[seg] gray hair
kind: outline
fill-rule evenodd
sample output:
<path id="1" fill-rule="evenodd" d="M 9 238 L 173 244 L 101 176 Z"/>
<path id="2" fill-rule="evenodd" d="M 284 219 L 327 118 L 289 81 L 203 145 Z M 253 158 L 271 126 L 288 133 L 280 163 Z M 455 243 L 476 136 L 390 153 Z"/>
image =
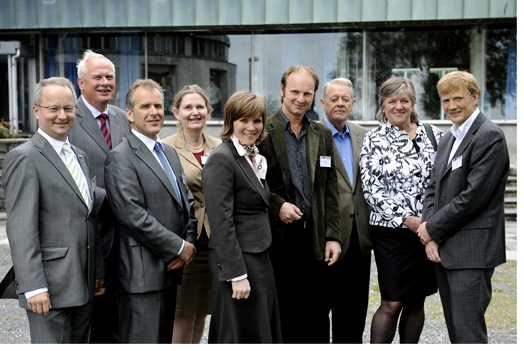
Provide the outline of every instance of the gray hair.
<path id="1" fill-rule="evenodd" d="M 150 79 L 137 79 L 131 86 L 128 91 L 126 95 L 126 108 L 134 112 L 134 94 L 136 90 L 140 87 L 146 90 L 150 91 L 154 89 L 158 90 L 160 92 L 163 102 L 164 98 L 163 88 L 156 82 Z"/>
<path id="2" fill-rule="evenodd" d="M 67 78 L 59 77 L 52 77 L 50 78 L 44 79 L 37 84 L 34 89 L 33 96 L 33 105 L 40 105 L 42 100 L 42 92 L 45 87 L 49 85 L 56 85 L 65 87 L 70 89 L 73 98 L 76 102 L 76 95 L 74 87 L 72 83 Z"/>
<path id="3" fill-rule="evenodd" d="M 326 97 L 329 87 L 331 84 L 342 85 L 349 87 L 351 96 L 351 98 L 354 98 L 354 91 L 352 82 L 349 79 L 345 78 L 336 78 L 329 82 L 324 85 L 323 90 L 323 99 L 326 99 Z"/>
<path id="4" fill-rule="evenodd" d="M 394 77 L 385 81 L 382 85 L 378 94 L 378 101 L 379 111 L 376 116 L 377 120 L 382 123 L 388 121 L 383 110 L 385 101 L 388 98 L 396 96 L 399 94 L 405 93 L 410 99 L 413 107 L 416 103 L 416 95 L 415 88 L 413 82 L 409 78 L 399 77 Z M 414 122 L 418 119 L 418 115 L 413 108 L 411 112 L 410 117 L 410 121 Z"/>
<path id="5" fill-rule="evenodd" d="M 82 58 L 77 61 L 77 74 L 79 78 L 84 79 L 87 71 L 87 69 L 86 65 L 88 60 L 98 58 L 106 60 L 111 66 L 116 76 L 115 66 L 110 60 L 103 55 L 96 53 L 91 50 L 86 50 L 83 55 Z"/>

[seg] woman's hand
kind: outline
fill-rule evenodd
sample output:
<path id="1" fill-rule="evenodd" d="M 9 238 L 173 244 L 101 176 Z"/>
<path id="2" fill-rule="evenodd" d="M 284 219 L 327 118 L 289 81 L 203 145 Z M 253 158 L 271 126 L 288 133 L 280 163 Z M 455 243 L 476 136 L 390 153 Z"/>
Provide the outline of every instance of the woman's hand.
<path id="1" fill-rule="evenodd" d="M 403 224 L 407 226 L 412 232 L 417 233 L 417 231 L 422 221 L 420 217 L 409 216 L 404 220 Z"/>
<path id="2" fill-rule="evenodd" d="M 233 292 L 232 297 L 234 299 L 242 299 L 242 298 L 246 299 L 249 297 L 251 289 L 250 284 L 247 278 L 237 281 L 232 281 L 232 288 Z"/>

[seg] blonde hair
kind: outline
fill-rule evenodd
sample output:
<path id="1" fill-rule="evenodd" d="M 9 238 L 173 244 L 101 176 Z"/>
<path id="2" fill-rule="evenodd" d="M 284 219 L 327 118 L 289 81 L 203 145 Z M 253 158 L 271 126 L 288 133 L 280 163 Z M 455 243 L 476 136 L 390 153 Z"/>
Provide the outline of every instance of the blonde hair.
<path id="1" fill-rule="evenodd" d="M 447 74 L 438 81 L 437 88 L 438 92 L 440 96 L 459 91 L 461 87 L 472 97 L 476 94 L 480 94 L 480 89 L 476 80 L 474 76 L 470 73 L 463 71 L 454 71 Z"/>

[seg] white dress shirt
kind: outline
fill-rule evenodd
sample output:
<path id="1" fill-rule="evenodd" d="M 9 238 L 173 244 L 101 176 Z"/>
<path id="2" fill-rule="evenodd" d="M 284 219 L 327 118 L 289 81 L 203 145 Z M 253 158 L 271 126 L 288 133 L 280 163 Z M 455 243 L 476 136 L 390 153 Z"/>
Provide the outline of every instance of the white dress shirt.
<path id="1" fill-rule="evenodd" d="M 477 108 L 469 118 L 459 127 L 454 122 L 450 130 L 451 134 L 456 138 L 449 156 L 448 163 L 452 160 L 456 151 L 460 145 L 465 136 L 468 132 L 471 126 L 481 111 Z"/>
<path id="2" fill-rule="evenodd" d="M 100 114 L 104 113 L 107 116 L 109 116 L 108 110 L 108 106 L 106 106 L 106 109 L 102 112 L 101 112 L 87 102 L 83 95 L 81 95 L 81 97 L 86 106 L 89 110 L 95 119 L 100 129 L 101 125 L 101 122 L 99 118 L 98 118 Z M 106 120 L 106 124 L 109 132 L 110 132 L 109 119 L 108 117 Z"/>

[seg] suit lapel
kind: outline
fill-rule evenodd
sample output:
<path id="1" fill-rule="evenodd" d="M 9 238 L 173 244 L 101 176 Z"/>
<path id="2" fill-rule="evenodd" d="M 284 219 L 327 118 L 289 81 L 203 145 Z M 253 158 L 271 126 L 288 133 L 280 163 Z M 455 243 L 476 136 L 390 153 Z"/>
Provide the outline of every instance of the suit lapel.
<path id="1" fill-rule="evenodd" d="M 335 165 L 339 174 L 341 174 L 345 182 L 346 182 L 350 189 L 352 189 L 351 183 L 348 176 L 341 157 L 337 147 L 334 143 L 334 149 Z M 323 118 L 320 122 L 320 123 L 327 127 L 326 123 L 325 122 Z M 353 142 L 353 135 L 351 138 L 352 142 L 352 146 L 354 145 Z M 354 148 L 353 146 L 353 150 L 355 150 Z M 353 154 L 354 156 L 354 151 Z"/>
<path id="2" fill-rule="evenodd" d="M 249 181 L 257 191 L 260 195 L 263 200 L 266 204 L 266 206 L 269 206 L 269 193 L 267 185 L 264 188 L 252 168 L 249 164 L 245 157 L 239 155 L 232 141 L 228 139 L 227 143 L 236 159 L 237 163 Z"/>
<path id="3" fill-rule="evenodd" d="M 179 155 L 185 159 L 199 169 L 202 170 L 202 168 L 199 162 L 197 161 L 192 152 L 187 145 L 184 138 L 183 131 L 180 131 L 177 133 L 177 137 L 175 141 L 175 146 Z"/>
<path id="4" fill-rule="evenodd" d="M 185 190 L 186 182 L 186 178 L 182 179 L 183 169 L 177 165 L 180 163 L 176 161 L 176 151 L 169 147 L 165 147 L 164 151 L 169 162 L 172 168 L 176 178 L 179 188 L 181 196 L 182 202 L 186 205 L 182 208 L 188 209 L 188 201 L 187 194 Z M 175 198 L 177 200 L 176 195 Z"/>
<path id="5" fill-rule="evenodd" d="M 287 150 L 287 146 L 285 133 L 283 125 L 279 115 L 280 111 L 269 118 L 267 131 L 269 140 L 273 145 L 278 163 L 283 176 L 284 183 L 286 188 L 290 188 L 291 183 L 290 176 L 290 170 L 288 157 Z"/>
<path id="6" fill-rule="evenodd" d="M 88 170 L 89 170 L 86 159 L 81 155 L 78 152 L 78 148 L 72 145 L 73 150 L 77 156 L 79 162 L 83 172 L 86 178 L 86 180 L 91 198 L 91 200 L 89 212 L 93 209 L 94 199 L 94 192 L 92 188 L 91 181 L 88 177 L 88 174 L 90 177 Z"/>
<path id="7" fill-rule="evenodd" d="M 126 136 L 126 128 L 129 128 L 129 125 L 122 125 L 121 121 L 116 117 L 116 113 L 113 107 L 109 106 L 108 116 L 109 118 L 109 125 L 111 137 L 112 145 L 113 148 L 117 146 Z M 105 144 L 105 140 L 103 137 L 104 142 Z"/>
<path id="8" fill-rule="evenodd" d="M 86 132 L 98 145 L 107 155 L 110 151 L 106 141 L 102 134 L 101 130 L 92 114 L 82 100 L 82 98 L 78 98 L 76 105 L 77 110 L 76 117 L 76 121 Z M 110 119 L 110 127 L 112 121 Z M 115 120 L 115 118 L 112 119 Z"/>
<path id="9" fill-rule="evenodd" d="M 347 124 L 350 132 L 352 148 L 353 158 L 353 184 L 357 183 L 360 177 L 360 163 L 359 165 L 360 157 L 360 150 L 361 150 L 364 137 L 364 134 L 354 128 L 349 124 Z"/>
<path id="10" fill-rule="evenodd" d="M 41 154 L 54 166 L 61 175 L 83 203 L 85 204 L 84 199 L 80 191 L 69 170 L 60 157 L 46 139 L 38 133 L 35 133 L 31 140 L 35 146 L 39 149 Z M 81 163 L 82 169 L 87 169 L 86 163 Z M 78 158 L 80 162 L 80 157 L 78 157 Z M 86 182 L 90 183 L 89 180 Z"/>
<path id="11" fill-rule="evenodd" d="M 307 140 L 308 162 L 310 177 L 311 184 L 314 184 L 316 171 L 317 161 L 319 149 L 320 133 L 315 123 L 311 121 L 309 127 L 307 134 Z"/>
<path id="12" fill-rule="evenodd" d="M 153 173 L 157 176 L 164 186 L 169 192 L 178 204 L 179 203 L 173 186 L 166 173 L 160 164 L 149 149 L 145 145 L 145 144 L 138 139 L 135 135 L 131 133 L 128 139 L 131 146 L 134 149 L 137 156 L 146 166 L 150 168 Z"/>
<path id="13" fill-rule="evenodd" d="M 454 136 L 448 131 L 448 138 L 443 137 L 440 142 L 438 152 L 442 152 L 442 157 L 438 159 L 437 170 L 441 170 L 440 173 L 440 179 L 451 169 L 451 161 L 448 165 L 448 160 L 455 140 Z"/>

